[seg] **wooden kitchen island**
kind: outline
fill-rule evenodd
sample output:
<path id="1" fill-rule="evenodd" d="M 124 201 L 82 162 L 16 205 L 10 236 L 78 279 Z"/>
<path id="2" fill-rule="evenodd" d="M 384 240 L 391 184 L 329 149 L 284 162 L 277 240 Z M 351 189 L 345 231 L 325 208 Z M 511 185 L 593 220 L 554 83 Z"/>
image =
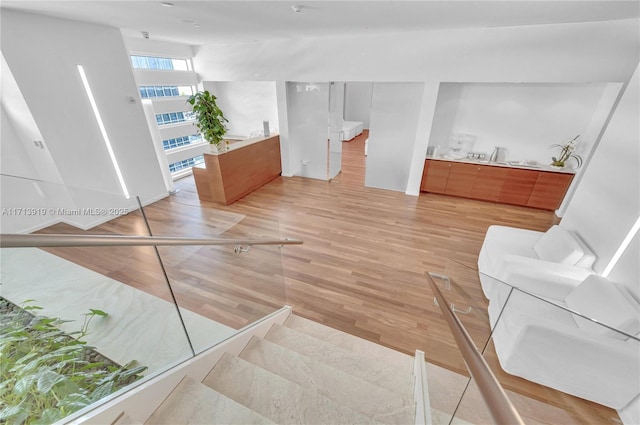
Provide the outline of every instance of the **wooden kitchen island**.
<path id="1" fill-rule="evenodd" d="M 200 200 L 228 205 L 232 203 L 281 175 L 280 141 L 278 134 L 265 138 L 251 139 L 233 143 L 227 151 L 219 153 L 204 153 L 204 163 L 192 168 L 198 194 Z"/>
<path id="2" fill-rule="evenodd" d="M 548 166 L 541 165 L 536 167 L 512 165 L 508 163 L 482 163 L 471 161 L 460 160 L 426 159 L 421 186 L 421 191 L 522 206 L 548 210 L 558 209 L 575 175 L 573 170 L 555 170 Z"/>

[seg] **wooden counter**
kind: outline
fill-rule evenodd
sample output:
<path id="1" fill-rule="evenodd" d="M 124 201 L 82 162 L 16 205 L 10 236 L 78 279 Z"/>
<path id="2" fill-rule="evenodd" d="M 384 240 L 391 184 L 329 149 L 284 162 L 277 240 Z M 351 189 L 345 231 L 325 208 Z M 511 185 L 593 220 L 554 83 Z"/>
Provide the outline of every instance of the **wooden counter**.
<path id="1" fill-rule="evenodd" d="M 220 153 L 204 153 L 204 164 L 192 168 L 198 194 L 200 200 L 213 202 L 228 205 L 248 194 L 279 176 L 281 172 L 280 142 L 278 134 L 267 138 L 240 142 L 228 151 Z"/>
<path id="2" fill-rule="evenodd" d="M 555 210 L 559 207 L 575 175 L 567 171 L 535 170 L 518 167 L 512 167 L 499 164 L 482 164 L 463 161 L 451 161 L 436 159 L 426 159 L 421 186 L 422 191 L 508 204 L 519 205 L 548 210 Z"/>

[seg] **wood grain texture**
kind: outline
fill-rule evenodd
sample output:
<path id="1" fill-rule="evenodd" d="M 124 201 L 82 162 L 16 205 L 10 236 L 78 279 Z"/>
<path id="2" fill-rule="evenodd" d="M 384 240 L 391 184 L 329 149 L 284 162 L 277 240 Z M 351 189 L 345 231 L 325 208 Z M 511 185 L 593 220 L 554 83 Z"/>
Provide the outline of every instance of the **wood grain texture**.
<path id="1" fill-rule="evenodd" d="M 423 181 L 421 187 L 423 191 L 442 194 L 446 193 L 447 184 L 451 169 L 452 164 L 449 162 L 425 160 L 425 171 L 423 174 Z"/>
<path id="2" fill-rule="evenodd" d="M 503 167 L 479 166 L 479 171 L 475 178 L 471 192 L 473 197 L 477 199 L 497 202 L 507 175 L 508 169 Z"/>
<path id="3" fill-rule="evenodd" d="M 512 168 L 508 170 L 507 175 L 502 187 L 498 202 L 516 205 L 527 205 L 530 195 L 538 175 L 537 171 Z"/>
<path id="4" fill-rule="evenodd" d="M 342 175 L 330 182 L 296 177 L 290 178 L 279 177 L 231 205 L 223 206 L 199 200 L 192 177 L 177 180 L 178 193 L 144 208 L 155 235 L 287 237 L 304 240 L 304 245 L 280 248 L 251 249 L 248 253 L 237 255 L 224 248 L 187 247 L 183 249 L 161 249 L 160 253 L 180 305 L 237 329 L 288 303 L 296 314 L 408 354 L 418 349 L 425 351 L 428 362 L 465 374 L 466 368 L 425 279 L 426 272 L 458 273 L 453 280 L 455 290 L 445 293 L 461 309 L 471 306 L 473 310 L 461 319 L 480 348 L 488 336 L 487 302 L 472 271 L 453 271 L 452 261 L 474 266 L 487 228 L 494 224 L 544 231 L 559 220 L 549 211 L 425 193 L 415 197 L 398 192 L 367 188 L 350 179 L 340 180 Z M 136 256 L 120 257 L 117 248 L 100 250 L 62 248 L 49 250 L 126 283 L 165 298 L 167 290 L 156 258 L 141 250 Z M 508 375 L 501 378 L 508 389 L 553 406 L 561 406 L 567 417 L 538 423 L 618 423 L 615 411 Z M 144 234 L 144 225 L 137 211 L 92 229 L 91 233 Z M 68 225 L 56 225 L 44 231 L 50 233 L 79 232 Z"/>
<path id="5" fill-rule="evenodd" d="M 477 198 L 472 193 L 472 188 L 480 168 L 478 165 L 466 163 L 451 163 L 451 170 L 447 181 L 445 193 L 452 196 L 469 197 Z"/>
<path id="6" fill-rule="evenodd" d="M 228 205 L 279 176 L 281 172 L 280 151 L 280 137 L 276 135 L 261 141 L 216 155 L 204 154 L 205 168 L 193 167 L 193 173 L 200 200 Z"/>
<path id="7" fill-rule="evenodd" d="M 573 179 L 574 175 L 565 173 L 539 172 L 534 186 L 529 199 L 527 205 L 532 207 L 550 210 L 554 210 L 558 209 L 563 200 L 566 193 Z"/>

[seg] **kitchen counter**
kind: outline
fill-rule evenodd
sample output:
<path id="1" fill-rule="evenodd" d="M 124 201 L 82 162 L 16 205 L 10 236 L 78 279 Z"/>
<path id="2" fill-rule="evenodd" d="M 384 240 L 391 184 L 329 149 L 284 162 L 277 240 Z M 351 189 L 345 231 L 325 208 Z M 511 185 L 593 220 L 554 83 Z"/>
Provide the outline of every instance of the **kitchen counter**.
<path id="1" fill-rule="evenodd" d="M 266 138 L 262 137 L 232 143 L 228 151 L 204 154 L 204 163 L 192 168 L 198 194 L 200 200 L 228 205 L 281 175 L 281 166 L 280 143 L 279 135 L 276 134 Z"/>
<path id="2" fill-rule="evenodd" d="M 549 165 L 533 164 L 528 164 L 520 162 L 491 162 L 466 158 L 452 159 L 442 158 L 426 158 L 421 185 L 421 191 L 460 197 L 549 210 L 556 210 L 562 202 L 575 174 L 575 170 L 569 169 L 557 169 Z"/>
<path id="3" fill-rule="evenodd" d="M 449 158 L 445 156 L 440 157 L 427 157 L 426 159 L 441 161 L 444 161 L 485 165 L 499 167 L 504 167 L 524 169 L 572 174 L 576 174 L 576 170 L 568 167 L 560 168 L 554 167 L 550 165 L 537 163 L 535 164 L 528 163 L 524 161 L 515 161 L 493 162 L 486 160 L 466 158 Z"/>

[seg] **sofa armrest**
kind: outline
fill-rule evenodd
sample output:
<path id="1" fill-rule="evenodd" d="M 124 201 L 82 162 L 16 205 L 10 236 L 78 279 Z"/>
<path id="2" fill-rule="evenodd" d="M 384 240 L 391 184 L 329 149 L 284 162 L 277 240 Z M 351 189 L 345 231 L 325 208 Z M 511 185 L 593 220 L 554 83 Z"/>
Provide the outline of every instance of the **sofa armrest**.
<path id="1" fill-rule="evenodd" d="M 508 255 L 502 258 L 496 269 L 496 274 L 494 278 L 511 286 L 516 287 L 526 292 L 558 300 L 564 300 L 569 293 L 585 279 L 594 273 L 591 269 L 514 255 Z"/>
<path id="2" fill-rule="evenodd" d="M 507 372 L 619 410 L 640 393 L 640 382 L 637 378 L 640 374 L 640 363 L 638 359 L 639 342 L 635 340 L 623 341 L 584 331 L 567 323 L 561 323 L 540 317 L 533 317 L 514 315 L 504 320 L 517 320 L 519 329 L 513 341 L 509 341 L 499 352 L 500 363 Z"/>

